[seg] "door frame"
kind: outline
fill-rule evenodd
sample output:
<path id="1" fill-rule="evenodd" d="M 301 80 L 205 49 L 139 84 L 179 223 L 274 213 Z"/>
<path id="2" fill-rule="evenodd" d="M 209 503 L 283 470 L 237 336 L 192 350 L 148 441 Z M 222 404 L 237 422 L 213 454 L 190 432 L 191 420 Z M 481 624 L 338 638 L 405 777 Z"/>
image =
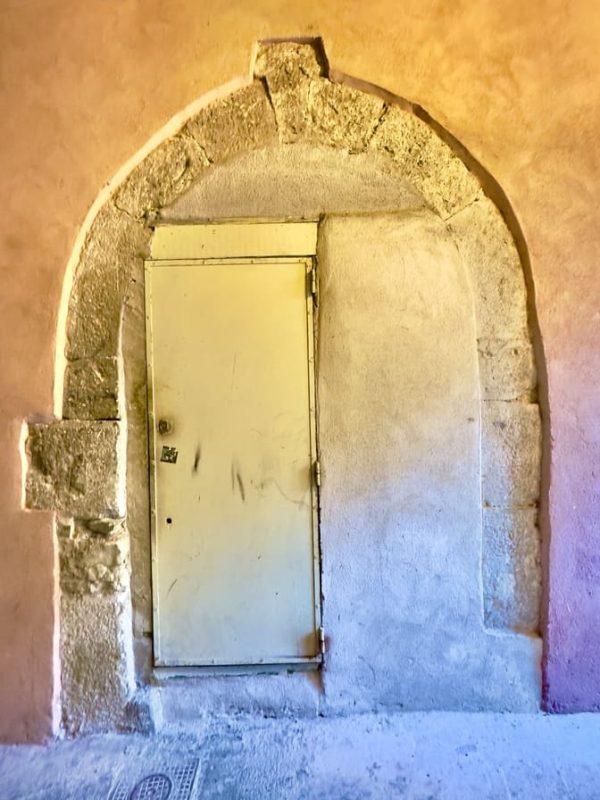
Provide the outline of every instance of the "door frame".
<path id="1" fill-rule="evenodd" d="M 315 370 L 315 359 L 318 317 L 317 313 L 318 283 L 316 255 L 317 221 L 279 222 L 259 220 L 225 220 L 217 222 L 157 225 L 153 239 L 150 258 L 144 262 L 147 385 L 148 467 L 150 502 L 150 533 L 154 669 L 162 674 L 189 675 L 208 672 L 238 674 L 269 671 L 318 669 L 324 662 L 324 633 L 322 625 L 322 596 L 319 486 L 320 480 L 318 437 L 318 409 Z M 311 458 L 312 464 L 311 493 L 314 612 L 317 652 L 315 656 L 274 658 L 258 663 L 235 663 L 214 661 L 209 664 L 168 663 L 160 657 L 156 495 L 156 422 L 154 414 L 151 299 L 151 281 L 149 275 L 152 269 L 173 266 L 218 265 L 223 263 L 232 264 L 276 263 L 305 263 L 306 288 L 309 413 Z"/>

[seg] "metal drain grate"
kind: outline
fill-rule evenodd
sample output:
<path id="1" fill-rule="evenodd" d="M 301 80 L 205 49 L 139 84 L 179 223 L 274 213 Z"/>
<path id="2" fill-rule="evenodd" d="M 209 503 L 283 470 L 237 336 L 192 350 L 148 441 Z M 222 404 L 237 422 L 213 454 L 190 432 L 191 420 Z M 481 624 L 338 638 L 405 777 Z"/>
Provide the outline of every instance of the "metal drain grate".
<path id="1" fill-rule="evenodd" d="M 121 781 L 110 793 L 108 800 L 190 800 L 198 766 L 198 759 L 185 764 L 164 768 L 143 777 L 135 783 L 127 784 Z"/>
<path id="2" fill-rule="evenodd" d="M 142 779 L 136 786 L 130 796 L 131 800 L 168 800 L 173 785 L 171 781 L 166 775 L 158 774 L 154 774 Z"/>

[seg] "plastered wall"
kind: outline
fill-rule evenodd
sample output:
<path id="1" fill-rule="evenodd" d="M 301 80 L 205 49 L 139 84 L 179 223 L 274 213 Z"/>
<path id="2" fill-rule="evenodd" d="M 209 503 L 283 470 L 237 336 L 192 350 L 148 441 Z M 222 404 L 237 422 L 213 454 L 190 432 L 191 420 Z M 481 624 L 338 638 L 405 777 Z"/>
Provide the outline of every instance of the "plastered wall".
<path id="1" fill-rule="evenodd" d="M 596 479 L 599 455 L 597 374 L 600 349 L 597 267 L 600 237 L 591 212 L 598 202 L 598 107 L 595 47 L 599 26 L 593 3 L 507 3 L 405 4 L 376 3 L 363 7 L 343 3 L 234 4 L 204 10 L 188 0 L 171 4 L 91 1 L 85 4 L 5 3 L 0 13 L 3 47 L 4 108 L 2 160 L 6 201 L 1 242 L 2 283 L 0 325 L 3 370 L 0 379 L 0 499 L 3 554 L 0 587 L 2 636 L 1 736 L 10 740 L 40 739 L 52 730 L 56 659 L 56 559 L 49 515 L 21 512 L 20 421 L 52 417 L 53 350 L 60 293 L 66 263 L 86 213 L 101 187 L 171 116 L 199 96 L 247 71 L 249 46 L 254 39 L 291 34 L 324 35 L 333 66 L 421 103 L 483 163 L 505 190 L 520 221 L 530 253 L 532 280 L 547 362 L 551 452 L 545 479 L 550 545 L 546 680 L 548 704 L 559 711 L 600 706 L 597 651 L 600 647 L 597 524 L 600 508 Z"/>

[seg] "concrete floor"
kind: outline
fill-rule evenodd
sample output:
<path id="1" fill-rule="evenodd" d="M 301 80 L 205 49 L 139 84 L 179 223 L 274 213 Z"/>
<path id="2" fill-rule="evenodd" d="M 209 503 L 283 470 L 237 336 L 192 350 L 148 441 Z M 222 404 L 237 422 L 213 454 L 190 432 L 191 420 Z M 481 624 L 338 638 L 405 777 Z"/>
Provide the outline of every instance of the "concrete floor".
<path id="1" fill-rule="evenodd" d="M 194 731 L 182 731 L 148 737 L 136 735 L 104 735 L 52 743 L 48 746 L 0 747 L 0 800 L 108 800 L 121 787 L 120 797 L 129 797 L 138 780 L 151 773 L 172 774 L 175 767 L 200 759 L 191 798 L 238 800 L 295 800 L 315 798 L 333 800 L 365 800 L 369 798 L 460 799 L 526 798 L 596 800 L 600 797 L 600 714 L 563 716 L 439 713 L 432 712 L 396 715 L 363 715 L 350 718 L 280 719 L 242 717 L 201 721 Z M 134 798 L 174 799 L 176 795 L 138 791 Z"/>

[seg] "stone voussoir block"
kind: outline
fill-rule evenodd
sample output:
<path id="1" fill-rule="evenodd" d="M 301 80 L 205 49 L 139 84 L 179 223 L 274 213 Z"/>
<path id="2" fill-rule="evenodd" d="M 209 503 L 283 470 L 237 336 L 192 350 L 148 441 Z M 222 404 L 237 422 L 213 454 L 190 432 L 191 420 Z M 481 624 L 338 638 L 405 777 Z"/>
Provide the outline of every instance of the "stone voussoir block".
<path id="1" fill-rule="evenodd" d="M 285 42 L 263 43 L 259 48 L 254 65 L 254 77 L 267 79 L 270 91 L 278 92 L 304 80 L 319 79 L 327 74 L 327 68 L 326 57 L 320 48 L 313 43 Z"/>
<path id="2" fill-rule="evenodd" d="M 65 372 L 63 414 L 65 419 L 95 420 L 115 420 L 120 418 L 119 397 L 119 366 L 117 357 L 106 357 L 83 359 L 67 363 Z"/>
<path id="3" fill-rule="evenodd" d="M 141 272 L 141 265 L 150 252 L 151 229 L 115 207 L 109 200 L 99 211 L 91 225 L 85 240 L 76 269 L 71 293 L 67 323 L 67 333 L 66 358 L 73 360 L 94 356 L 116 356 L 118 351 L 121 310 L 135 274 Z"/>
<path id="4" fill-rule="evenodd" d="M 484 400 L 512 400 L 529 396 L 534 392 L 537 382 L 535 363 L 531 342 L 525 339 L 512 340 L 483 338 L 478 340 L 479 361 L 482 393 Z"/>
<path id="5" fill-rule="evenodd" d="M 514 506 L 534 506 L 539 502 L 541 451 L 541 422 L 539 406 L 533 403 L 494 401 L 483 401 L 482 406 L 482 485 L 484 506 L 503 508 Z"/>
<path id="6" fill-rule="evenodd" d="M 365 149 L 386 107 L 380 98 L 328 80 L 325 76 L 327 69 L 323 56 L 315 45 L 292 43 L 280 43 L 265 46 L 259 50 L 256 63 L 255 74 L 266 81 L 270 98 L 276 114 L 280 142 L 289 143 L 302 141 L 359 152 Z"/>
<path id="7" fill-rule="evenodd" d="M 537 523 L 537 510 L 533 508 L 513 508 L 509 509 L 484 509 L 483 520 L 483 578 L 485 625 L 491 628 L 509 629 L 532 633 L 538 631 L 541 591 L 541 567 L 540 538 Z"/>
<path id="8" fill-rule="evenodd" d="M 477 336 L 481 339 L 518 340 L 528 339 L 527 291 L 521 261 L 513 238 L 500 212 L 490 199 L 482 195 L 477 200 L 463 209 L 453 217 L 449 224 L 458 247 L 472 275 L 477 321 Z"/>
<path id="9" fill-rule="evenodd" d="M 125 497 L 123 468 L 120 462 L 120 451 L 122 432 L 120 423 L 115 421 L 81 421 L 63 420 L 48 424 L 31 424 L 28 431 L 27 448 L 29 456 L 29 468 L 26 480 L 26 506 L 31 509 L 53 510 L 65 517 L 87 519 L 121 518 L 125 516 Z"/>
<path id="10" fill-rule="evenodd" d="M 311 86 L 325 74 L 325 66 L 320 59 L 318 51 L 313 45 L 289 42 L 264 45 L 258 51 L 255 66 L 255 76 L 262 79 L 268 88 L 269 98 L 275 113 L 279 140 L 284 143 L 291 143 L 301 140 L 310 124 L 309 101 Z"/>
<path id="11" fill-rule="evenodd" d="M 403 177 L 411 183 L 423 196 L 428 205 L 443 217 L 447 218 L 474 200 L 481 190 L 478 180 L 445 142 L 424 121 L 397 105 L 391 105 L 370 141 L 369 147 L 389 153 Z"/>
<path id="12" fill-rule="evenodd" d="M 71 295 L 67 320 L 65 356 L 70 360 L 77 360 L 97 356 L 116 356 L 119 348 L 119 333 L 123 298 L 116 272 L 104 264 L 96 265 L 85 257 L 80 262 Z"/>
<path id="13" fill-rule="evenodd" d="M 365 150 L 384 112 L 385 104 L 380 98 L 328 80 L 313 81 L 309 94 L 309 104 L 310 124 L 306 131 L 306 139 L 322 145 L 346 149 L 351 152 L 361 152 Z"/>
<path id="14" fill-rule="evenodd" d="M 203 149 L 191 135 L 180 134 L 169 139 L 149 154 L 140 164 L 136 166 L 117 191 L 114 199 L 115 205 L 137 219 L 143 219 L 150 213 L 172 202 L 190 186 L 208 166 L 209 162 Z"/>
<path id="15" fill-rule="evenodd" d="M 183 130 L 184 135 L 190 135 L 202 149 L 210 163 L 220 163 L 239 153 L 263 147 L 275 141 L 277 137 L 277 130 L 275 116 L 262 82 L 258 80 L 208 105 L 187 123 Z"/>

